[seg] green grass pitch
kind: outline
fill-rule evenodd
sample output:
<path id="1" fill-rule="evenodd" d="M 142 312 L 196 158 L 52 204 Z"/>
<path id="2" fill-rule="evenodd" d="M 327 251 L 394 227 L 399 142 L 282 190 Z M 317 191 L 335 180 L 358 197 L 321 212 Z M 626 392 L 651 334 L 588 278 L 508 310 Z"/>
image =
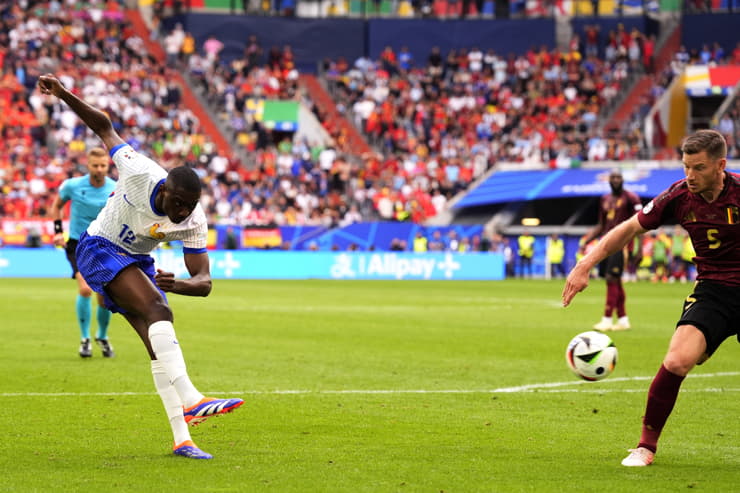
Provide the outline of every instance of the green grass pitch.
<path id="1" fill-rule="evenodd" d="M 632 331 L 612 334 L 620 353 L 614 375 L 597 383 L 580 382 L 567 368 L 563 356 L 568 340 L 600 319 L 605 289 L 597 280 L 566 309 L 560 307 L 561 282 L 511 280 L 500 282 L 215 281 L 212 295 L 206 299 L 171 296 L 176 328 L 194 384 L 208 396 L 242 396 L 247 404 L 230 415 L 214 418 L 191 431 L 196 444 L 216 457 L 211 461 L 188 460 L 171 455 L 171 432 L 154 386 L 143 344 L 120 316 L 115 316 L 109 333 L 118 355 L 109 361 L 94 348 L 94 357 L 83 361 L 77 356 L 78 332 L 74 318 L 75 284 L 70 280 L 1 279 L 0 286 L 0 366 L 3 370 L 0 388 L 4 426 L 0 438 L 0 491 L 366 492 L 737 491 L 740 480 L 740 349 L 735 339 L 727 340 L 714 357 L 687 378 L 651 468 L 624 468 L 618 463 L 638 439 L 647 388 L 660 363 L 690 285 L 626 284 Z"/>

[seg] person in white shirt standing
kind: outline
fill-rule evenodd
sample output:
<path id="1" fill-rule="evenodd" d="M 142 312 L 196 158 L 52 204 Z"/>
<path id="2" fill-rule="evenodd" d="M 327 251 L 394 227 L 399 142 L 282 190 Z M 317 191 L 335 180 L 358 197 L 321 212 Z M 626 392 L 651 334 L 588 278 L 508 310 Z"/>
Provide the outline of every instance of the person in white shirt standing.
<path id="1" fill-rule="evenodd" d="M 196 459 L 212 459 L 211 455 L 201 450 L 192 442 L 187 425 L 196 425 L 211 416 L 232 411 L 243 404 L 243 399 L 216 399 L 203 396 L 190 381 L 181 349 L 175 334 L 172 312 L 164 292 L 193 296 L 208 296 L 212 286 L 207 249 L 207 224 L 205 214 L 200 204 L 201 183 L 194 170 L 183 166 L 166 171 L 153 161 L 137 152 L 118 135 L 107 115 L 82 100 L 68 90 L 52 75 L 39 76 L 38 84 L 42 93 L 55 96 L 65 102 L 90 129 L 103 141 L 119 171 L 119 178 L 115 190 L 98 216 L 81 236 L 76 251 L 77 266 L 93 291 L 101 294 L 108 309 L 122 314 L 137 332 L 149 353 L 155 385 L 167 412 L 174 438 L 173 454 Z M 190 279 L 175 279 L 174 274 L 156 269 L 150 253 L 159 243 L 181 239 L 184 246 L 184 261 L 190 275 Z"/>

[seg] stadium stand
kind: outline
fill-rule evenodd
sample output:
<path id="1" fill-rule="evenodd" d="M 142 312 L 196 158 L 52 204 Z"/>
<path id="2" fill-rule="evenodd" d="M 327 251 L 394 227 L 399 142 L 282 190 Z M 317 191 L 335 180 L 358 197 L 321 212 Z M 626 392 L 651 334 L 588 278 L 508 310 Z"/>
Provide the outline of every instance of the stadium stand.
<path id="1" fill-rule="evenodd" d="M 4 217 L 24 218 L 45 216 L 56 188 L 61 181 L 80 172 L 79 161 L 89 146 L 97 144 L 95 138 L 70 111 L 35 90 L 36 79 L 40 73 L 51 71 L 59 75 L 67 86 L 86 98 L 111 111 L 114 123 L 125 138 L 169 167 L 185 163 L 204 170 L 217 153 L 215 144 L 204 133 L 202 119 L 183 103 L 184 85 L 177 83 L 179 75 L 156 60 L 146 49 L 144 38 L 139 36 L 116 2 L 95 5 L 87 9 L 63 10 L 53 3 L 25 11 L 15 4 L 3 13 L 3 38 L 0 42 L 4 52 L 3 99 L 10 111 L 4 114 L 2 152 L 6 157 L 0 165 L 4 176 L 12 179 L 5 181 L 1 206 Z"/>
<path id="2" fill-rule="evenodd" d="M 463 194 L 503 163 L 569 170 L 591 162 L 632 159 L 645 156 L 643 121 L 674 77 L 668 75 L 681 40 L 681 30 L 672 27 L 662 43 L 638 24 L 590 21 L 558 49 L 554 43 L 513 54 L 471 44 L 421 54 L 417 45 L 387 44 L 369 20 L 369 46 L 378 46 L 377 56 L 330 57 L 322 62 L 319 78 L 308 72 L 305 45 L 275 47 L 274 38 L 246 34 L 240 41 L 188 32 L 189 19 L 183 12 L 156 10 L 151 18 L 133 16 L 113 2 L 83 11 L 52 11 L 53 1 L 48 11 L 9 9 L 4 16 L 4 72 L 0 82 L 4 142 L 0 154 L 4 193 L 0 199 L 3 217 L 43 216 L 56 185 L 76 171 L 76 163 L 92 138 L 58 106 L 48 105 L 32 90 L 39 71 L 60 72 L 87 97 L 109 101 L 112 110 L 127 109 L 119 124 L 128 138 L 168 166 L 184 163 L 195 167 L 208 185 L 203 201 L 213 224 L 309 226 L 334 228 L 372 219 L 423 223 L 447 210 L 457 194 Z M 309 108 L 329 138 L 323 143 L 260 123 L 255 115 L 265 109 L 264 99 L 273 99 Z M 736 97 L 714 124 L 727 134 L 733 152 L 737 149 L 738 105 Z M 608 115 L 602 110 L 624 93 L 629 96 Z M 424 5 L 413 4 L 413 16 L 423 16 Z M 711 53 L 693 47 L 699 57 L 716 56 Z M 47 39 L 60 40 L 48 47 L 41 41 Z M 486 12 L 486 5 L 476 5 L 477 12 Z M 258 45 L 263 38 L 270 50 Z"/>
<path id="3" fill-rule="evenodd" d="M 623 159 L 636 156 L 635 142 L 624 148 L 608 145 L 599 134 L 599 109 L 616 96 L 631 71 L 644 69 L 638 45 L 642 35 L 635 31 L 619 44 L 614 39 L 606 45 L 615 49 L 612 54 L 603 60 L 592 54 L 586 57 L 576 37 L 568 51 L 549 50 L 545 47 L 517 56 L 502 57 L 491 49 L 484 53 L 477 48 L 452 50 L 440 62 L 441 54 L 432 51 L 424 66 L 401 68 L 389 46 L 377 62 L 359 58 L 353 66 L 342 70 L 330 65 L 327 75 L 336 96 L 344 106 L 353 108 L 356 125 L 362 128 L 373 142 L 385 151 L 445 157 L 450 154 L 448 135 L 458 135 L 464 138 L 455 152 L 468 167 L 476 161 L 476 153 L 482 152 L 488 156 L 484 166 L 473 170 L 473 178 L 478 177 L 497 161 L 521 162 L 526 164 L 565 167 L 587 160 Z M 632 45 L 635 53 L 630 59 L 628 45 Z M 468 178 L 461 183 L 465 187 L 471 182 Z"/>

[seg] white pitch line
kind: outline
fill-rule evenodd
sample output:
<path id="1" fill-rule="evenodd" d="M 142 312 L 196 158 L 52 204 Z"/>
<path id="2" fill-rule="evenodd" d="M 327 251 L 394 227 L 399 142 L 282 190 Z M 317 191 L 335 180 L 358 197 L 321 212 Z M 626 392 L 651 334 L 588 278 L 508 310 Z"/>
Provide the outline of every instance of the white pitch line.
<path id="1" fill-rule="evenodd" d="M 219 395 L 294 395 L 317 394 L 322 395 L 355 394 L 369 395 L 384 394 L 483 394 L 506 393 L 527 393 L 540 392 L 555 393 L 580 392 L 597 393 L 620 392 L 626 393 L 637 392 L 644 392 L 646 389 L 606 389 L 598 386 L 602 384 L 610 384 L 622 382 L 633 382 L 650 380 L 654 377 L 644 376 L 612 378 L 597 382 L 591 382 L 576 380 L 525 385 L 492 389 L 377 389 L 315 390 L 282 390 L 262 391 L 254 390 L 232 391 L 209 391 L 208 394 Z M 60 392 L 53 393 L 33 392 L 2 392 L 0 397 L 85 397 L 108 396 L 142 396 L 157 395 L 156 392 Z M 740 372 L 719 372 L 715 373 L 689 375 L 689 379 L 739 376 Z M 708 388 L 706 389 L 689 389 L 690 392 L 740 392 L 740 388 Z M 583 388 L 584 385 L 598 388 Z M 579 388 L 561 388 L 575 386 Z"/>
<path id="2" fill-rule="evenodd" d="M 647 389 L 581 389 L 549 389 L 536 392 L 539 393 L 591 393 L 596 394 L 619 393 L 637 393 L 644 394 Z M 740 388 L 705 388 L 701 389 L 681 389 L 681 393 L 717 393 L 740 392 Z M 527 393 L 532 393 L 532 391 L 528 391 Z"/>
<path id="3" fill-rule="evenodd" d="M 514 387 L 502 388 L 489 391 L 493 393 L 517 393 L 530 392 L 574 385 L 594 385 L 596 382 L 580 381 L 573 381 L 569 382 L 558 382 L 538 384 L 533 384 Z M 635 377 L 626 377 L 606 379 L 598 383 L 611 384 L 621 382 L 627 382 L 652 380 L 653 376 L 637 376 Z M 740 372 L 717 372 L 719 373 L 689 375 L 688 378 L 705 378 L 714 377 L 735 376 L 740 375 Z M 595 389 L 589 389 L 590 392 Z"/>

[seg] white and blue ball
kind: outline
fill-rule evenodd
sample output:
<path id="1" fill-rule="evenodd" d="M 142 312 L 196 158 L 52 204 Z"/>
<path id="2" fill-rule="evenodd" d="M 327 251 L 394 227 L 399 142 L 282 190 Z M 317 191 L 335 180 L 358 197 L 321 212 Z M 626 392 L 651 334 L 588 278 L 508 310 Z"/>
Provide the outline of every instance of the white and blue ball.
<path id="1" fill-rule="evenodd" d="M 618 351 L 611 338 L 606 334 L 595 331 L 588 331 L 577 335 L 569 343 L 565 355 L 568 366 L 577 376 L 588 381 L 595 381 L 603 379 L 610 375 L 616 366 Z"/>

